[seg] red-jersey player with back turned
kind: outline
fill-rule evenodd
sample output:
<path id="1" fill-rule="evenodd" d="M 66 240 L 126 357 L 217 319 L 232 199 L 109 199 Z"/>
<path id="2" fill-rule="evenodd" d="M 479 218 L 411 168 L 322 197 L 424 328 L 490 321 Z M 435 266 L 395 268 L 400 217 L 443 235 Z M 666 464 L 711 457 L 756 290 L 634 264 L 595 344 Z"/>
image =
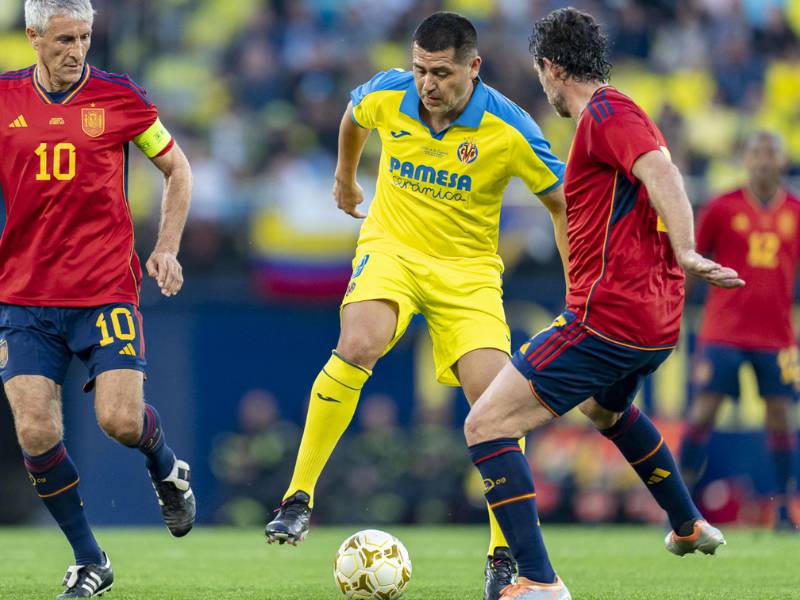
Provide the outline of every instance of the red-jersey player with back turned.
<path id="1" fill-rule="evenodd" d="M 518 564 L 518 582 L 502 590 L 501 600 L 570 600 L 571 594 L 550 563 L 540 529 L 532 472 L 515 439 L 577 406 L 619 450 L 668 516 L 671 529 L 665 541 L 668 550 L 678 555 L 700 551 L 711 555 L 725 541 L 720 531 L 701 519 L 660 431 L 632 402 L 643 380 L 663 362 L 677 342 L 683 305 L 684 271 L 726 288 L 744 285 L 735 271 L 703 257 L 695 251 L 693 217 L 679 171 L 671 162 L 664 137 L 650 118 L 632 99 L 608 85 L 607 38 L 591 15 L 572 8 L 558 9 L 534 24 L 530 45 L 535 70 L 550 104 L 560 116 L 575 119 L 577 126 L 565 173 L 569 252 L 569 284 L 566 310 L 546 329 L 533 336 L 512 358 L 469 412 L 464 428 L 471 456 L 485 483 L 485 494 Z"/>
<path id="2" fill-rule="evenodd" d="M 156 246 L 146 265 L 166 297 L 178 293 L 184 280 L 176 257 L 190 202 L 191 172 L 187 159 L 158 118 L 158 112 L 143 90 L 126 76 L 109 74 L 87 64 L 94 13 L 90 0 L 27 0 L 25 4 L 26 34 L 37 55 L 36 65 L 0 76 L 0 180 L 8 214 L 0 245 L 0 372 L 12 410 L 26 467 L 37 491 L 72 546 L 76 561 L 64 578 L 65 591 L 58 598 L 84 598 L 102 594 L 114 584 L 111 563 L 98 544 L 84 514 L 77 471 L 63 443 L 61 388 L 73 354 L 88 366 L 87 391 L 94 386 L 96 419 L 108 436 L 143 453 L 167 527 L 174 536 L 186 535 L 194 523 L 195 503 L 190 486 L 189 467 L 167 446 L 157 410 L 143 401 L 144 343 L 141 316 L 138 309 L 142 271 L 134 247 L 133 223 L 126 196 L 128 142 L 133 142 L 166 177 L 161 226 Z"/>
<path id="3" fill-rule="evenodd" d="M 767 441 L 775 479 L 775 529 L 794 532 L 798 526 L 789 513 L 789 503 L 796 471 L 796 435 L 792 421 L 798 371 L 797 350 L 791 315 L 795 294 L 796 273 L 800 257 L 800 202 L 782 184 L 782 174 L 787 162 L 782 140 L 774 133 L 762 131 L 754 134 L 746 141 L 743 157 L 748 180 L 745 186 L 710 201 L 703 209 L 698 228 L 698 250 L 736 269 L 749 285 L 733 292 L 710 288 L 703 316 L 694 367 L 696 394 L 688 415 L 688 425 L 681 449 L 681 468 L 685 479 L 690 486 L 698 481 L 705 467 L 707 446 L 719 408 L 726 396 L 737 399 L 739 395 L 739 367 L 748 361 L 754 369 L 760 394 L 765 402 Z"/>

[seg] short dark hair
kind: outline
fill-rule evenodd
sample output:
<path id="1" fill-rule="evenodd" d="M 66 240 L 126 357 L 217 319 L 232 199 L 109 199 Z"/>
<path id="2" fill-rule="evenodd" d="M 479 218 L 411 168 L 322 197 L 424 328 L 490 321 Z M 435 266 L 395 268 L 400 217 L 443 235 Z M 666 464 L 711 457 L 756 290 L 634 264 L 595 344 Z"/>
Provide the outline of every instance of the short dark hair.
<path id="1" fill-rule="evenodd" d="M 607 59 L 608 38 L 591 14 L 569 7 L 556 10 L 535 23 L 530 38 L 529 50 L 539 67 L 543 67 L 543 59 L 548 59 L 563 69 L 566 76 L 582 82 L 604 82 L 608 80 L 611 66 Z"/>
<path id="2" fill-rule="evenodd" d="M 429 52 L 437 52 L 453 48 L 455 52 L 455 56 L 458 61 L 463 61 L 477 52 L 477 32 L 473 24 L 465 17 L 456 13 L 443 11 L 434 13 L 422 21 L 414 32 L 413 41 L 421 48 Z"/>

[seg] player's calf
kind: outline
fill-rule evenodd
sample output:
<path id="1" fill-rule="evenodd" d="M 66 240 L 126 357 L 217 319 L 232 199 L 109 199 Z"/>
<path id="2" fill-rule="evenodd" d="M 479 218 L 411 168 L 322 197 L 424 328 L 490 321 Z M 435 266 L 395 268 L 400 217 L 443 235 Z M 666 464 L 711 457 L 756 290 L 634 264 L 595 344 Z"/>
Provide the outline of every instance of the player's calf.
<path id="1" fill-rule="evenodd" d="M 702 518 L 700 512 L 694 504 L 673 457 L 661 434 L 649 418 L 634 405 L 630 405 L 611 428 L 600 430 L 600 433 L 614 443 L 641 479 L 653 497 L 667 514 L 672 528 L 678 535 L 691 535 L 693 524 Z"/>

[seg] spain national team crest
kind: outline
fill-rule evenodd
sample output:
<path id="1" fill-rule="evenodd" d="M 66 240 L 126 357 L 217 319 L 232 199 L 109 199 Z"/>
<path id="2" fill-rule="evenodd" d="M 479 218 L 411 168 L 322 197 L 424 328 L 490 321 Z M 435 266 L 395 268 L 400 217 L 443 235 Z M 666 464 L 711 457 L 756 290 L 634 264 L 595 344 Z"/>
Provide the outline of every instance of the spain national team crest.
<path id="1" fill-rule="evenodd" d="M 105 129 L 105 120 L 104 109 L 100 108 L 83 108 L 81 111 L 82 118 L 81 119 L 82 130 L 90 137 L 95 138 L 103 134 Z"/>
<path id="2" fill-rule="evenodd" d="M 8 345 L 6 339 L 0 339 L 0 369 L 6 368 L 8 361 Z"/>
<path id="3" fill-rule="evenodd" d="M 785 239 L 789 240 L 795 236 L 797 228 L 797 223 L 794 214 L 790 211 L 786 210 L 779 213 L 777 219 L 777 228 L 781 236 Z"/>
<path id="4" fill-rule="evenodd" d="M 471 140 L 466 140 L 458 146 L 456 153 L 459 160 L 465 164 L 470 164 L 476 160 L 478 156 L 478 148 L 475 142 Z"/>

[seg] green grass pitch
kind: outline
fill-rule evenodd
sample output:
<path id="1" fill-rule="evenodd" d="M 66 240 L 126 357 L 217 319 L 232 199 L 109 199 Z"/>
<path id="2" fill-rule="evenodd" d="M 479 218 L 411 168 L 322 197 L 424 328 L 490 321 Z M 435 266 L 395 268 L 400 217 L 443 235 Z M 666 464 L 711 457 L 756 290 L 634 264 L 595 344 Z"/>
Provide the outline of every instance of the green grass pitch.
<path id="1" fill-rule="evenodd" d="M 728 544 L 714 557 L 692 555 L 680 559 L 664 551 L 661 532 L 657 528 L 549 526 L 544 531 L 554 565 L 577 600 L 800 599 L 800 536 L 728 529 Z M 183 539 L 174 540 L 163 529 L 99 529 L 98 539 L 111 556 L 116 578 L 114 589 L 104 597 L 110 600 L 302 600 L 343 598 L 333 583 L 332 562 L 337 546 L 356 529 L 315 527 L 306 541 L 298 547 L 266 545 L 259 530 L 199 528 Z M 409 600 L 477 600 L 481 598 L 486 532 L 478 527 L 386 527 L 407 545 L 413 564 L 412 582 L 405 597 Z M 49 599 L 60 593 L 60 579 L 72 558 L 58 531 L 46 528 L 0 528 L 0 598 L 6 600 Z"/>

